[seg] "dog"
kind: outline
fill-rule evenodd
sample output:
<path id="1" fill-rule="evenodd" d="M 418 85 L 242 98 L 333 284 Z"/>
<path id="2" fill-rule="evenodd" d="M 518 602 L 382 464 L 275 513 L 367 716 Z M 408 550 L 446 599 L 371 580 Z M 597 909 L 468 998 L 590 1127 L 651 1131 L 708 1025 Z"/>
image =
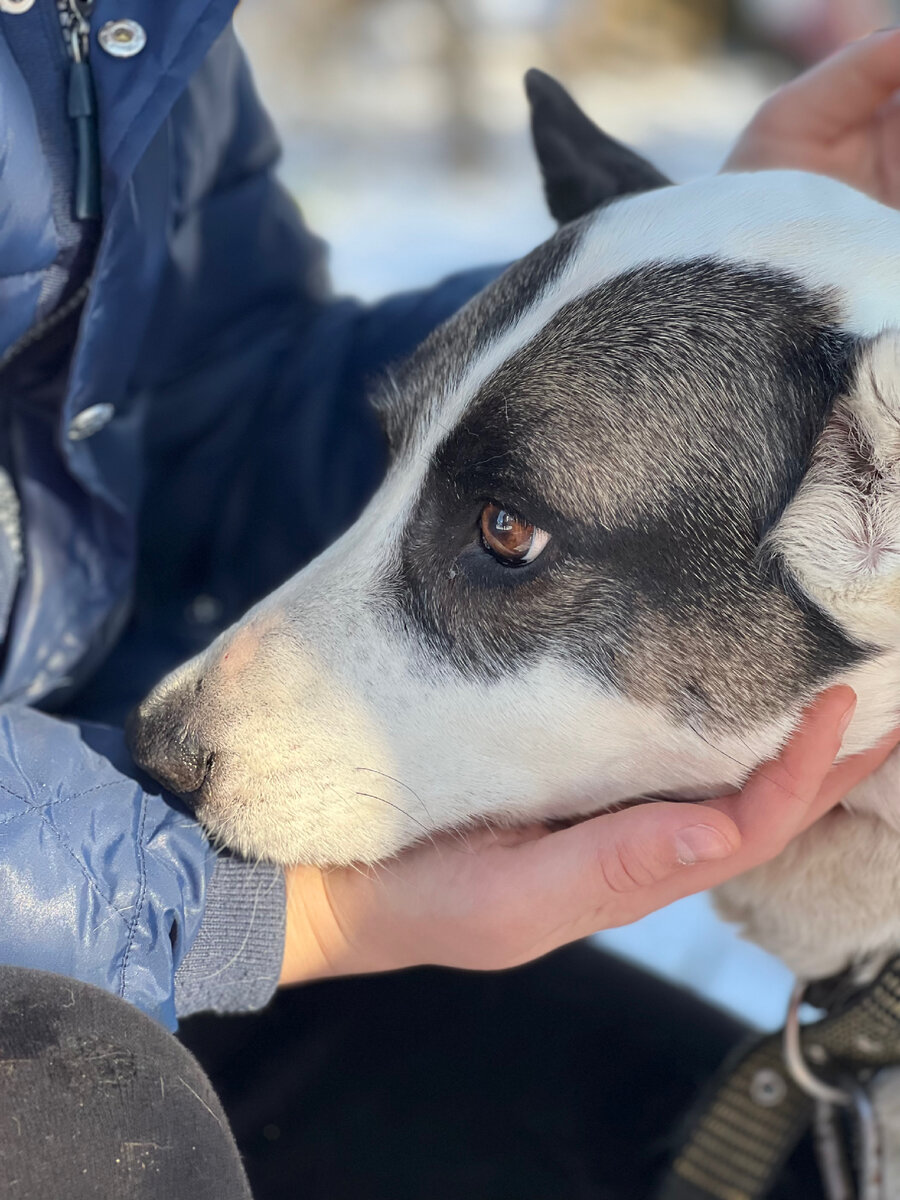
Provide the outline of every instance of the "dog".
<path id="1" fill-rule="evenodd" d="M 379 862 L 429 834 L 473 824 L 575 818 L 645 797 L 703 798 L 740 785 L 755 766 L 778 752 L 814 694 L 838 681 L 854 687 L 859 703 L 842 752 L 870 747 L 896 724 L 900 705 L 900 214 L 831 179 L 790 171 L 720 176 L 675 186 L 645 160 L 599 131 L 555 80 L 535 71 L 527 77 L 534 140 L 557 233 L 508 269 L 381 381 L 374 398 L 392 452 L 387 478 L 346 535 L 149 694 L 129 724 L 136 762 L 190 803 L 213 837 L 245 855 L 324 866 Z M 835 811 L 795 841 L 777 860 L 720 889 L 720 906 L 750 937 L 814 979 L 900 949 L 900 758 L 895 755 Z"/>

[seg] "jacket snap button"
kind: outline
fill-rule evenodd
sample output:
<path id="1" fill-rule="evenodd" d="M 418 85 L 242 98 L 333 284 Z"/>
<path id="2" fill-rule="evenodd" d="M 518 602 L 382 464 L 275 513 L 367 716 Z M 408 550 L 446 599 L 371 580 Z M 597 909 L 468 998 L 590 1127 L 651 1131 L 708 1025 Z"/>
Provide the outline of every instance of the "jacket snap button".
<path id="1" fill-rule="evenodd" d="M 102 49 L 113 57 L 127 58 L 137 55 L 145 46 L 147 39 L 146 30 L 137 22 L 130 19 L 109 20 L 98 32 L 98 40 Z"/>
<path id="2" fill-rule="evenodd" d="M 0 12 L 3 12 L 16 15 L 24 13 L 30 10 L 36 0 L 0 0 Z"/>
<path id="3" fill-rule="evenodd" d="M 86 408 L 72 418 L 68 430 L 68 438 L 73 441 L 79 441 L 90 437 L 102 430 L 112 419 L 115 414 L 115 407 L 109 403 L 100 403 Z"/>

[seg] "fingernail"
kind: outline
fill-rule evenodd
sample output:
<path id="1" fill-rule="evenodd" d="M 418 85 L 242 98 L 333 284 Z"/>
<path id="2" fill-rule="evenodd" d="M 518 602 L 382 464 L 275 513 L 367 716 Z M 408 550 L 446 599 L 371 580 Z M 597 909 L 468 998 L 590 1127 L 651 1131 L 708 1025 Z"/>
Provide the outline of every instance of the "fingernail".
<path id="1" fill-rule="evenodd" d="M 716 828 L 703 823 L 683 829 L 676 837 L 675 842 L 677 860 L 679 864 L 687 866 L 701 862 L 725 858 L 733 852 L 733 847 Z"/>

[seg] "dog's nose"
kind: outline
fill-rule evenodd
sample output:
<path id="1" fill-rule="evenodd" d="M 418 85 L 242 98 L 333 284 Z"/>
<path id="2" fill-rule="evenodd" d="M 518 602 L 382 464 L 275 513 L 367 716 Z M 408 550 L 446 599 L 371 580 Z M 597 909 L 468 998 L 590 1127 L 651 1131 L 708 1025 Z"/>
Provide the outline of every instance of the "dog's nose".
<path id="1" fill-rule="evenodd" d="M 179 704 L 168 700 L 154 703 L 151 696 L 130 714 L 126 726 L 126 733 L 129 750 L 137 763 L 165 787 L 184 798 L 194 808 L 198 795 L 209 775 L 215 760 L 215 752 L 186 728 Z"/>

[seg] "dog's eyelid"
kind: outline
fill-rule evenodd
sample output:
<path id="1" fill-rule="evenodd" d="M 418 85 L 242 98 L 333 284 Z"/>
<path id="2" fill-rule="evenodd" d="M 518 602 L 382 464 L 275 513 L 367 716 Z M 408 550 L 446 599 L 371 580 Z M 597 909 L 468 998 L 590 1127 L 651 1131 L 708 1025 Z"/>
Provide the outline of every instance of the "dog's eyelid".
<path id="1" fill-rule="evenodd" d="M 531 524 L 555 537 L 566 528 L 567 520 L 562 515 L 536 500 L 511 494 L 511 489 L 504 489 L 500 494 L 484 495 L 482 504 L 494 503 L 520 521 Z"/>

